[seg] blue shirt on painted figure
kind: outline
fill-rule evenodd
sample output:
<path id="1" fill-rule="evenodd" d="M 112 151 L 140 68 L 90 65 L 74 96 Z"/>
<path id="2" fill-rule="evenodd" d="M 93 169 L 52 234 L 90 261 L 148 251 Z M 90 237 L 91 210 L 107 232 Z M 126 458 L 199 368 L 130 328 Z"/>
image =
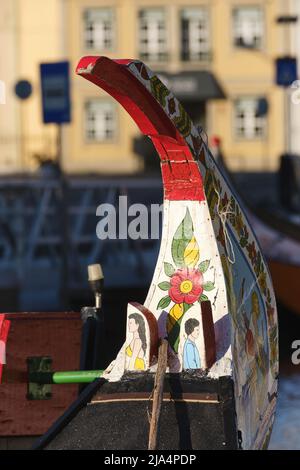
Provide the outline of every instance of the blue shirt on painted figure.
<path id="1" fill-rule="evenodd" d="M 188 338 L 185 342 L 184 346 L 183 355 L 183 368 L 186 369 L 196 369 L 201 368 L 201 364 L 200 357 L 196 344 Z"/>

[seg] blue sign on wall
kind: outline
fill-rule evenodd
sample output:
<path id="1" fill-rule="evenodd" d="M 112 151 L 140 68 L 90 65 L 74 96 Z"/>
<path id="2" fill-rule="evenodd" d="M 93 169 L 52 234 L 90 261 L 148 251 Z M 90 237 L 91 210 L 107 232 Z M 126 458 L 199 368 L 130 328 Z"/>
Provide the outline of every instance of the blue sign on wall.
<path id="1" fill-rule="evenodd" d="M 284 57 L 276 60 L 276 84 L 282 86 L 287 87 L 291 85 L 298 78 L 297 73 L 297 59 L 293 57 Z"/>
<path id="2" fill-rule="evenodd" d="M 44 123 L 56 123 L 58 124 L 70 122 L 71 118 L 69 75 L 69 62 L 63 61 L 65 62 L 50 63 L 40 64 L 41 87 L 42 91 L 42 98 L 43 120 Z"/>

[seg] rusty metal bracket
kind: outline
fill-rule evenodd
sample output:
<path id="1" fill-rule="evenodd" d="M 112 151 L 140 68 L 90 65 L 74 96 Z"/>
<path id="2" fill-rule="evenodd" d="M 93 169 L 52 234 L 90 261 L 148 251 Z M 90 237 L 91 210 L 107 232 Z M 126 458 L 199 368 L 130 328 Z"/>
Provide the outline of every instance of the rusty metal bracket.
<path id="1" fill-rule="evenodd" d="M 40 373 L 52 373 L 52 358 L 48 356 L 42 356 L 38 357 L 28 357 L 27 360 L 28 380 L 27 400 L 48 400 L 52 398 L 51 384 L 38 383 L 37 378 Z"/>

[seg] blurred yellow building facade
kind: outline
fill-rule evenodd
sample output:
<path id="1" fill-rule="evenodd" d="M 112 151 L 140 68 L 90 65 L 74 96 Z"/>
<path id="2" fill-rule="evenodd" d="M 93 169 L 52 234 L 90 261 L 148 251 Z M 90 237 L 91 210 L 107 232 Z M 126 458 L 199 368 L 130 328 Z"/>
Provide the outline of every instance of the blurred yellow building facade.
<path id="1" fill-rule="evenodd" d="M 122 108 L 103 92 L 73 73 L 80 57 L 86 55 L 104 55 L 114 58 L 140 58 L 161 75 L 179 97 L 187 100 L 187 109 L 205 129 L 209 139 L 213 134 L 221 139 L 223 152 L 231 169 L 253 171 L 277 169 L 279 156 L 284 151 L 284 91 L 275 85 L 275 59 L 286 52 L 283 45 L 286 31 L 278 26 L 275 19 L 281 14 L 289 12 L 289 1 L 270 0 L 48 0 L 2 0 L 1 7 L 5 14 L 0 16 L 1 57 L 0 62 L 0 79 L 6 83 L 6 105 L 0 105 L 0 173 L 30 171 L 37 167 L 33 154 L 47 155 L 55 159 L 57 129 L 54 124 L 43 125 L 42 120 L 39 75 L 39 62 L 70 60 L 71 68 L 72 123 L 63 125 L 63 167 L 69 173 L 133 173 L 143 169 L 143 160 L 134 152 L 134 139 L 139 133 L 135 125 Z M 21 78 L 27 78 L 33 85 L 33 95 L 25 101 L 18 100 L 13 91 L 14 83 Z"/>
<path id="2" fill-rule="evenodd" d="M 43 125 L 42 120 L 39 74 L 39 63 L 45 61 L 53 61 L 64 57 L 63 46 L 63 24 L 60 19 L 62 15 L 62 4 L 60 0 L 52 0 L 43 2 L 36 0 L 2 0 L 0 4 L 0 42 L 1 46 L 0 61 L 0 79 L 5 83 L 6 95 L 5 105 L 0 105 L 0 174 L 15 173 L 34 170 L 37 164 L 33 156 L 37 154 L 44 154 L 55 158 L 56 148 L 56 130 L 54 125 L 47 126 Z M 16 97 L 14 89 L 17 81 L 22 79 L 28 79 L 32 85 L 33 90 L 32 94 L 27 100 L 21 101 Z"/>

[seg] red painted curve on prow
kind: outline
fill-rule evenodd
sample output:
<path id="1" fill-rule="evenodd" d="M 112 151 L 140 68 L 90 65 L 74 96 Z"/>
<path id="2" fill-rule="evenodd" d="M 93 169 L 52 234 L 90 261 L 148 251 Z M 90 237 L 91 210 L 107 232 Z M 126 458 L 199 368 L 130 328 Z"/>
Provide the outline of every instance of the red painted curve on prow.
<path id="1" fill-rule="evenodd" d="M 150 137 L 160 157 L 165 199 L 172 200 L 190 200 L 201 201 L 205 199 L 202 178 L 197 164 L 184 138 L 176 128 L 170 118 L 155 98 L 147 89 L 131 72 L 128 68 L 133 59 L 123 59 L 113 60 L 106 57 L 88 56 L 80 60 L 75 72 L 97 85 L 108 93 L 120 103 L 136 123 L 142 133 Z"/>

